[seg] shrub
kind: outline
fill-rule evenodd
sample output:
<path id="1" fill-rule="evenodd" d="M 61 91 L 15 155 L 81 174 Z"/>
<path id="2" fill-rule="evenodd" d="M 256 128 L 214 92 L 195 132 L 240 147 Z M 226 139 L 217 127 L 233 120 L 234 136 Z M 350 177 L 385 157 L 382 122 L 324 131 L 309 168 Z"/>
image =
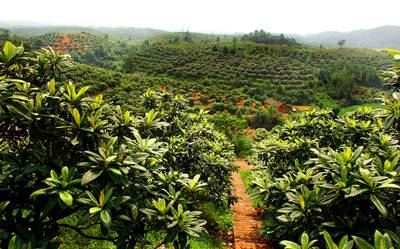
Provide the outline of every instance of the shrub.
<path id="1" fill-rule="evenodd" d="M 205 221 L 200 218 L 199 204 L 205 199 L 224 201 L 231 194 L 230 175 L 233 169 L 233 149 L 224 136 L 214 130 L 202 113 L 190 113 L 184 100 L 166 92 L 158 93 L 149 90 L 143 97 L 144 108 L 135 114 L 120 107 L 103 101 L 102 96 L 87 96 L 89 85 L 77 89 L 71 82 L 60 87 L 55 80 L 50 80 L 46 86 L 42 86 L 47 77 L 56 77 L 70 64 L 68 58 L 47 50 L 33 54 L 23 53 L 22 47 L 17 47 L 7 43 L 0 54 L 0 232 L 0 247 L 19 248 L 49 248 L 58 246 L 57 236 L 61 228 L 73 230 L 89 239 L 110 241 L 119 248 L 134 248 L 136 244 L 146 245 L 146 235 L 157 231 L 161 238 L 157 243 L 174 243 L 175 248 L 186 248 L 188 236 L 198 236 L 204 229 Z M 78 223 L 63 222 L 67 217 L 78 217 Z M 86 233 L 88 228 L 97 228 L 97 236 Z M 62 58 L 54 64 L 55 56 Z"/>
<path id="2" fill-rule="evenodd" d="M 363 108 L 344 117 L 337 117 L 329 110 L 312 110 L 293 117 L 267 134 L 254 148 L 257 159 L 252 188 L 257 192 L 256 197 L 262 201 L 266 220 L 264 231 L 274 238 L 297 238 L 305 231 L 314 239 L 324 230 L 329 231 L 336 240 L 347 234 L 364 238 L 370 238 L 375 229 L 396 231 L 400 226 L 398 215 L 400 207 L 397 201 L 400 196 L 400 181 L 398 171 L 399 149 L 397 134 L 390 125 L 384 130 L 382 113 L 375 113 L 370 109 Z"/>
<path id="3" fill-rule="evenodd" d="M 244 129 L 247 128 L 247 124 L 246 120 L 235 116 L 225 111 L 214 114 L 210 116 L 210 121 L 215 125 L 217 129 L 225 133 L 234 146 L 235 154 L 243 157 L 249 155 L 250 155 L 252 146 L 252 139 L 244 134 Z"/>

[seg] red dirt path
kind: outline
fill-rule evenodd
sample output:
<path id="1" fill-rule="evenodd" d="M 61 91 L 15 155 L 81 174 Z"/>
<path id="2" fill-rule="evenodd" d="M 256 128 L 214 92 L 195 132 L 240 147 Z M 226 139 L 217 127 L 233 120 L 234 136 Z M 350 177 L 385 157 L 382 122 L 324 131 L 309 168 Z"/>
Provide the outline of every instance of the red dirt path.
<path id="1" fill-rule="evenodd" d="M 233 173 L 233 184 L 235 191 L 235 195 L 238 199 L 238 201 L 233 207 L 234 237 L 234 241 L 235 249 L 272 249 L 273 247 L 268 244 L 263 238 L 263 235 L 256 230 L 262 226 L 261 222 L 260 217 L 258 217 L 255 209 L 252 205 L 252 202 L 245 190 L 244 184 L 239 173 Z M 247 164 L 244 160 L 238 159 L 237 162 L 241 169 L 248 170 L 252 168 L 251 166 Z"/>

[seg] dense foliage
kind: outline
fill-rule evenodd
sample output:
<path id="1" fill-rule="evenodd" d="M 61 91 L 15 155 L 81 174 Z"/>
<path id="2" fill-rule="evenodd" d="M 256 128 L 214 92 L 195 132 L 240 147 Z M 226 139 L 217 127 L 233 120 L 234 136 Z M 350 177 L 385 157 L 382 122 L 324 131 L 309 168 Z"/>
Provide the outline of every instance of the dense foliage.
<path id="1" fill-rule="evenodd" d="M 275 43 L 280 44 L 291 44 L 295 45 L 298 43 L 292 38 L 288 38 L 283 35 L 285 34 L 275 35 L 268 33 L 261 29 L 262 30 L 255 30 L 255 31 L 241 37 L 242 40 L 253 41 L 251 42 L 262 43 L 271 44 Z"/>
<path id="2" fill-rule="evenodd" d="M 279 239 L 297 239 L 305 230 L 311 238 L 318 238 L 320 233 L 327 230 L 335 240 L 347 235 L 356 236 L 368 240 L 373 237 L 374 230 L 386 231 L 398 245 L 398 237 L 391 236 L 400 232 L 400 206 L 398 201 L 400 197 L 399 138 L 398 114 L 399 102 L 398 94 L 394 93 L 392 98 L 385 98 L 386 109 L 375 111 L 367 107 L 338 118 L 331 110 L 315 110 L 302 113 L 287 121 L 270 132 L 259 133 L 260 141 L 254 149 L 257 156 L 252 187 L 256 197 L 262 202 L 265 213 L 265 226 L 264 231 L 268 237 Z M 375 248 L 359 246 L 356 239 L 357 248 Z"/>
<path id="3" fill-rule="evenodd" d="M 377 71 L 388 67 L 391 63 L 390 57 L 385 53 L 363 49 L 317 49 L 285 44 L 258 44 L 253 42 L 241 41 L 234 38 L 230 40 L 217 41 L 213 40 L 194 40 L 190 42 L 179 41 L 175 42 L 166 39 L 162 41 L 152 40 L 139 46 L 132 47 L 124 59 L 124 69 L 128 72 L 143 72 L 161 76 L 166 76 L 195 81 L 202 87 L 206 87 L 208 91 L 201 89 L 201 93 L 213 102 L 225 103 L 228 101 L 234 105 L 241 99 L 248 102 L 247 107 L 254 103 L 259 105 L 271 98 L 291 104 L 312 104 L 332 107 L 335 103 L 339 106 L 361 103 L 372 99 L 376 97 L 372 89 L 381 85 Z M 232 90 L 240 94 L 231 95 Z M 220 89 L 227 89 L 224 94 Z"/>
<path id="4" fill-rule="evenodd" d="M 118 69 L 120 63 L 120 59 L 127 50 L 128 45 L 126 41 L 113 39 L 107 34 L 97 35 L 85 32 L 80 32 L 78 33 L 72 33 L 68 34 L 62 33 L 48 33 L 43 35 L 30 37 L 28 40 L 33 49 L 40 49 L 43 47 L 52 47 L 57 51 L 64 53 L 69 53 L 75 61 L 82 63 L 89 64 L 111 69 Z"/>
<path id="5" fill-rule="evenodd" d="M 165 91 L 159 93 L 149 90 L 143 96 L 142 107 L 134 113 L 102 100 L 102 95 L 87 96 L 88 86 L 78 88 L 71 82 L 62 85 L 57 83 L 66 68 L 71 66 L 68 56 L 61 55 L 50 49 L 27 54 L 23 48 L 6 42 L 0 55 L 0 247 L 18 248 L 56 248 L 59 244 L 58 235 L 61 228 L 70 229 L 89 239 L 110 241 L 120 248 L 132 248 L 149 243 L 147 235 L 157 231 L 160 241 L 152 241 L 152 245 L 174 243 L 175 248 L 187 248 L 187 237 L 197 236 L 204 231 L 205 220 L 201 218 L 200 206 L 203 200 L 224 203 L 231 198 L 230 176 L 234 168 L 232 146 L 221 133 L 215 131 L 203 112 L 191 113 L 183 98 Z M 76 217 L 75 222 L 65 222 L 67 217 Z M 98 230 L 97 234 L 87 234 L 94 229 Z"/>
<path id="6" fill-rule="evenodd" d="M 20 36 L 13 34 L 10 30 L 2 28 L 0 28 L 0 46 L 3 47 L 3 45 L 7 42 L 5 41 L 10 41 L 14 43 L 15 44 L 19 44 L 24 41 L 24 38 Z"/>
<path id="7" fill-rule="evenodd" d="M 7 29 L 14 33 L 18 35 L 27 37 L 38 36 L 44 35 L 50 33 L 62 33 L 64 34 L 79 33 L 83 32 L 101 35 L 107 34 L 114 37 L 129 40 L 139 40 L 163 34 L 168 32 L 162 30 L 147 28 L 123 27 L 93 27 L 71 26 L 57 26 L 53 25 L 49 26 L 32 26 L 16 25 L 18 26 L 11 25 L 7 25 Z"/>
<path id="8" fill-rule="evenodd" d="M 219 112 L 214 114 L 209 117 L 210 121 L 214 123 L 215 127 L 226 134 L 230 141 L 234 144 L 235 150 L 235 154 L 243 157 L 248 155 L 251 151 L 253 141 L 245 132 L 245 130 L 248 126 L 246 119 L 240 118 L 233 115 L 225 111 L 223 112 Z"/>
<path id="9" fill-rule="evenodd" d="M 285 37 L 269 35 L 262 31 L 254 32 L 244 40 L 237 36 L 200 34 L 191 32 L 169 33 L 151 38 L 142 42 L 130 42 L 112 35 L 114 31 L 104 34 L 97 30 L 89 30 L 82 32 L 65 30 L 61 27 L 59 32 L 24 38 L 27 44 L 35 49 L 52 45 L 56 51 L 69 52 L 75 61 L 114 70 L 106 73 L 109 77 L 105 78 L 98 68 L 85 66 L 74 67 L 65 78 L 82 78 L 95 84 L 92 90 L 109 90 L 111 96 L 120 95 L 138 90 L 143 93 L 149 86 L 157 85 L 176 89 L 194 99 L 193 104 L 202 104 L 212 111 L 225 110 L 233 114 L 239 110 L 240 113 L 254 114 L 251 109 L 261 107 L 272 100 L 292 105 L 313 105 L 338 109 L 343 106 L 373 102 L 381 85 L 377 72 L 390 66 L 390 57 L 385 53 L 364 49 L 318 49 L 304 47 L 294 43 Z M 85 76 L 84 72 L 94 75 L 102 81 Z M 122 70 L 128 73 L 134 73 L 133 77 L 128 74 L 117 72 Z M 117 89 L 112 89 L 117 85 L 113 82 L 121 83 Z M 133 78 L 135 83 L 131 84 L 129 79 Z M 138 86 L 135 82 L 141 82 Z"/>

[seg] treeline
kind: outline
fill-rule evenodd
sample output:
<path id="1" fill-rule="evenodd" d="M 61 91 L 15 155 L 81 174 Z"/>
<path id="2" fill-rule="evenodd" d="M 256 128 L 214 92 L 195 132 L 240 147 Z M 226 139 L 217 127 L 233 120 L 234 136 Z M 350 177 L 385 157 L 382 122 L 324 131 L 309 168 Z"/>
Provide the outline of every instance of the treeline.
<path id="1" fill-rule="evenodd" d="M 274 35 L 268 32 L 268 33 L 262 29 L 260 30 L 255 30 L 255 31 L 248 34 L 242 36 L 241 39 L 246 41 L 250 41 L 258 43 L 273 44 L 285 44 L 298 45 L 298 44 L 294 38 L 289 38 L 284 36 L 284 34 L 276 35 Z"/>

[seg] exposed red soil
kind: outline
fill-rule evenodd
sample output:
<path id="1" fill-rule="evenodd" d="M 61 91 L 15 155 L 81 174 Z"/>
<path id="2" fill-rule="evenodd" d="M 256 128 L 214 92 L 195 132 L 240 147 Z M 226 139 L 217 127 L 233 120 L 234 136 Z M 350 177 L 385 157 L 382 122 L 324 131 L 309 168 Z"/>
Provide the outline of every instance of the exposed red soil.
<path id="1" fill-rule="evenodd" d="M 308 110 L 312 108 L 312 106 L 308 105 L 294 105 L 293 107 L 294 109 L 299 111 Z"/>
<path id="2" fill-rule="evenodd" d="M 264 239 L 262 234 L 257 230 L 262 227 L 261 220 L 252 204 L 252 202 L 245 190 L 244 184 L 239 173 L 233 173 L 233 184 L 235 192 L 235 196 L 238 198 L 238 202 L 233 206 L 234 234 L 234 249 L 272 249 L 273 247 Z M 244 160 L 239 159 L 237 162 L 241 169 L 249 170 L 253 167 L 247 164 Z"/>
<path id="3" fill-rule="evenodd" d="M 236 106 L 240 107 L 244 107 L 245 103 L 243 99 L 241 99 L 237 101 Z"/>
<path id="4" fill-rule="evenodd" d="M 57 51 L 65 53 L 71 51 L 75 50 L 76 51 L 80 51 L 82 50 L 80 44 L 74 41 L 67 35 L 62 35 L 64 36 L 61 36 L 57 39 L 55 48 L 56 50 Z"/>

